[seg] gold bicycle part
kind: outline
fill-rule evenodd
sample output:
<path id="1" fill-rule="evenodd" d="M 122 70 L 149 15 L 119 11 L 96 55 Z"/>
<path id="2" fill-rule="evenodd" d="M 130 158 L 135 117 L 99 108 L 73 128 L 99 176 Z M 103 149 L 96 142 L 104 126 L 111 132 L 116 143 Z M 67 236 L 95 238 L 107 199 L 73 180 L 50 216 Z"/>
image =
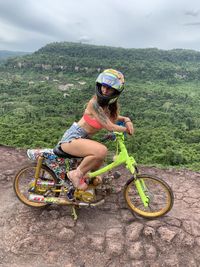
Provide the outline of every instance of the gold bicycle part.
<path id="1" fill-rule="evenodd" d="M 91 181 L 94 186 L 98 186 L 98 185 L 102 184 L 102 180 L 101 176 L 97 176 L 93 178 L 92 177 Z"/>
<path id="2" fill-rule="evenodd" d="M 29 206 L 36 207 L 43 207 L 49 204 L 45 203 L 40 203 L 34 202 L 29 200 L 29 196 L 31 188 L 35 188 L 34 189 L 34 193 L 40 195 L 44 194 L 48 189 L 48 187 L 44 188 L 43 186 L 39 186 L 37 185 L 34 187 L 35 183 L 35 175 L 38 175 L 37 181 L 44 180 L 55 183 L 57 182 L 57 179 L 53 172 L 47 167 L 43 165 L 41 165 L 39 172 L 37 164 L 33 164 L 26 167 L 25 167 L 18 172 L 15 177 L 13 187 L 14 185 L 14 190 L 16 194 L 20 201 Z M 56 190 L 49 195 L 50 196 L 54 197 L 59 195 L 59 190 Z"/>
<path id="3" fill-rule="evenodd" d="M 124 191 L 124 196 L 127 203 L 130 209 L 134 212 L 140 216 L 148 218 L 154 218 L 159 217 L 169 212 L 173 205 L 174 198 L 173 193 L 170 187 L 164 181 L 152 176 L 146 175 L 138 175 L 136 179 L 138 179 L 148 200 L 148 205 L 145 207 L 140 197 L 136 188 L 135 181 L 134 179 L 130 180 L 126 185 Z"/>
<path id="4" fill-rule="evenodd" d="M 79 189 L 75 190 L 74 195 L 75 199 L 78 200 L 88 203 L 96 200 L 94 188 L 93 188 L 89 186 L 89 187 L 86 191 L 80 190 Z"/>

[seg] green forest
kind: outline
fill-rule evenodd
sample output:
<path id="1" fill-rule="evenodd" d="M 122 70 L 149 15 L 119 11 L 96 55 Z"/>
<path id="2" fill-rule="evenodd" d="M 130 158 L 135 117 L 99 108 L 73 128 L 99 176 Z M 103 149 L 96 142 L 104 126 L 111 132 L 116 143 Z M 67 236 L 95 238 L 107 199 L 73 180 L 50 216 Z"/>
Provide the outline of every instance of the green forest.
<path id="1" fill-rule="evenodd" d="M 23 148 L 54 147 L 64 132 L 71 123 L 78 120 L 82 115 L 85 104 L 95 92 L 95 80 L 100 71 L 106 68 L 115 68 L 125 73 L 126 87 L 119 99 L 121 114 L 128 116 L 133 120 L 136 131 L 134 137 L 127 136 L 126 142 L 130 151 L 134 156 L 139 164 L 164 167 L 168 166 L 189 168 L 195 170 L 200 170 L 200 56 L 200 52 L 180 49 L 165 51 L 154 48 L 148 49 L 128 49 L 63 42 L 50 44 L 31 54 L 9 58 L 0 64 L 0 144 Z M 96 135 L 95 139 L 100 140 L 105 131 Z M 112 151 L 114 144 L 107 144 Z"/>

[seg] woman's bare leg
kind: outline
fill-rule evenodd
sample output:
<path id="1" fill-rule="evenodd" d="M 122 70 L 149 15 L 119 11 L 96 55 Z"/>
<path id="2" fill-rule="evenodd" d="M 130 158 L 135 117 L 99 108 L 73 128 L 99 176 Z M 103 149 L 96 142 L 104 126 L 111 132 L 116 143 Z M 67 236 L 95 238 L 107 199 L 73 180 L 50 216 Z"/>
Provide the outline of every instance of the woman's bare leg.
<path id="1" fill-rule="evenodd" d="M 84 158 L 77 169 L 69 172 L 68 174 L 70 179 L 71 179 L 75 187 L 80 187 L 78 186 L 79 182 L 80 178 L 81 178 L 87 174 L 87 172 L 91 170 L 101 166 L 107 154 L 107 148 L 103 145 L 102 144 L 92 140 L 84 139 L 76 139 L 69 143 L 65 143 L 61 144 L 61 148 L 66 152 L 75 156 L 82 157 Z M 86 189 L 86 186 L 84 185 L 81 189 Z"/>

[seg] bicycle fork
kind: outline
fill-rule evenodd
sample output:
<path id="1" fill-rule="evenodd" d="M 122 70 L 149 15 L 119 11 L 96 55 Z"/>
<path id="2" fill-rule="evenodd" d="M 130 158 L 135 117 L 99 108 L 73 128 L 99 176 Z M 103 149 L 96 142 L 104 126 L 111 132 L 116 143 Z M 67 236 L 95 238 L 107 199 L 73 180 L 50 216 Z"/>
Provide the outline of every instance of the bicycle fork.
<path id="1" fill-rule="evenodd" d="M 139 195 L 141 199 L 144 206 L 144 207 L 148 207 L 149 205 L 149 200 L 150 200 L 148 195 L 146 193 L 148 192 L 147 188 L 143 179 L 139 179 L 135 178 L 135 184 Z"/>
<path id="2" fill-rule="evenodd" d="M 133 157 L 128 157 L 128 159 L 126 161 L 126 166 L 129 170 L 134 176 L 134 182 L 139 195 L 142 202 L 145 208 L 149 206 L 149 202 L 150 200 L 148 194 L 147 196 L 148 190 L 143 179 L 137 179 L 137 175 L 138 171 L 136 165 L 136 163 Z"/>

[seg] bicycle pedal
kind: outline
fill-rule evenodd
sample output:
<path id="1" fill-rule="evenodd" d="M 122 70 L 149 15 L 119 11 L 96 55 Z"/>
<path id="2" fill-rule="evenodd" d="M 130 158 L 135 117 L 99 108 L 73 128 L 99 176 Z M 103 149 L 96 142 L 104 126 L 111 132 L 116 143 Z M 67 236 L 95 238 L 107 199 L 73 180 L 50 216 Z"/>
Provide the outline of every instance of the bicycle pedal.
<path id="1" fill-rule="evenodd" d="M 68 199 L 71 201 L 74 200 L 74 195 L 75 189 L 73 186 L 69 188 L 67 194 L 66 194 Z"/>

